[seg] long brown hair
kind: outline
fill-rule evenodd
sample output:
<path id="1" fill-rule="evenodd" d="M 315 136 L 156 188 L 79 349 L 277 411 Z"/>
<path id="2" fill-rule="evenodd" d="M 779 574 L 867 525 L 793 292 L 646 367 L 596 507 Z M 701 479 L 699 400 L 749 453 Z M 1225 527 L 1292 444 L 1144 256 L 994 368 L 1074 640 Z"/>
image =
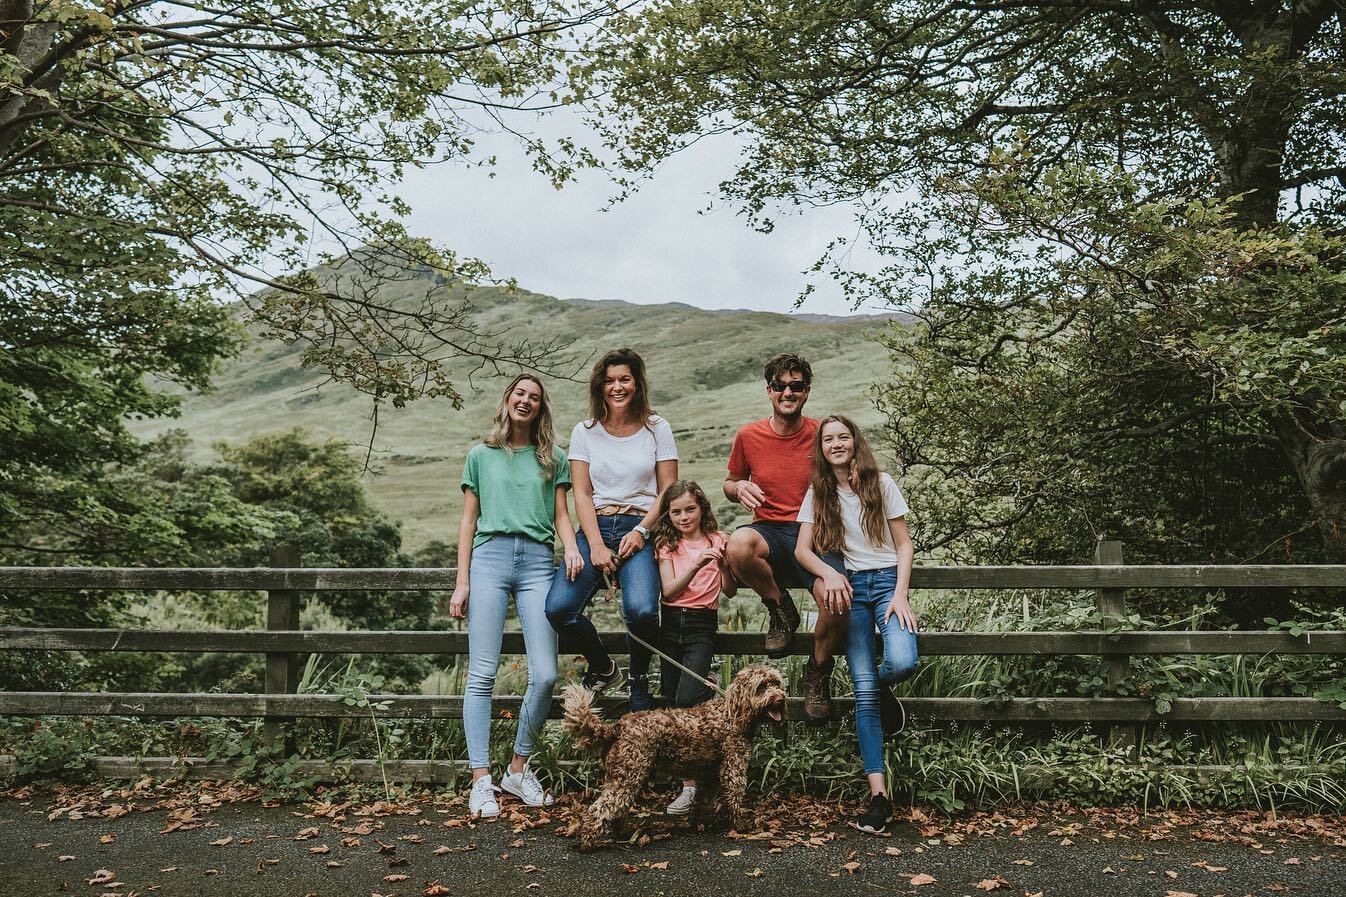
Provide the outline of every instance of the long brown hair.
<path id="1" fill-rule="evenodd" d="M 839 423 L 849 430 L 853 440 L 854 452 L 850 467 L 850 485 L 860 499 L 863 532 L 874 546 L 883 546 L 889 539 L 878 466 L 871 448 L 859 428 L 846 416 L 833 414 L 819 421 L 813 444 L 811 485 L 814 502 L 814 545 L 819 552 L 841 551 L 844 545 L 844 533 L 835 475 L 823 452 L 822 441 L 824 428 L 830 423 Z"/>
<path id="2" fill-rule="evenodd" d="M 650 406 L 648 383 L 643 359 L 634 349 L 622 348 L 609 351 L 598 360 L 593 367 L 589 381 L 589 396 L 591 427 L 606 420 L 608 416 L 608 410 L 604 395 L 604 383 L 608 367 L 623 365 L 628 367 L 635 382 L 635 394 L 631 401 L 632 411 L 643 426 L 649 426 L 650 419 L 654 412 Z"/>
<path id="3" fill-rule="evenodd" d="M 537 376 L 529 373 L 522 373 L 515 376 L 506 388 L 498 404 L 490 433 L 483 441 L 487 446 L 504 450 L 509 455 L 513 450 L 509 444 L 510 422 L 507 407 L 507 401 L 514 388 L 523 381 L 531 381 L 537 385 L 540 395 L 539 408 L 529 427 L 529 440 L 534 447 L 542 478 L 551 480 L 555 472 L 555 447 L 556 443 L 551 411 L 545 386 Z"/>
<path id="4" fill-rule="evenodd" d="M 656 550 L 662 549 L 675 550 L 682 535 L 672 523 L 669 514 L 672 501 L 685 495 L 691 495 L 701 510 L 701 532 L 706 536 L 719 531 L 718 523 L 707 497 L 700 485 L 694 481 L 686 480 L 677 480 L 668 486 L 661 495 L 653 533 L 653 538 Z"/>

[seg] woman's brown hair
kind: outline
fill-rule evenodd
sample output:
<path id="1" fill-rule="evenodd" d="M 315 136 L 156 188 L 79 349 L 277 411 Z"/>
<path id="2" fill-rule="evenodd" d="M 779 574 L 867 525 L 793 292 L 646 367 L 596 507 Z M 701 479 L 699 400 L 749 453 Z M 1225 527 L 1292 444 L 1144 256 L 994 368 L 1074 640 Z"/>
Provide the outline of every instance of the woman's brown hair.
<path id="1" fill-rule="evenodd" d="M 643 360 L 635 350 L 628 348 L 610 350 L 595 363 L 589 380 L 590 427 L 607 420 L 608 410 L 604 395 L 604 382 L 609 367 L 623 365 L 628 367 L 635 382 L 635 394 L 631 401 L 632 412 L 643 426 L 649 426 L 649 421 L 654 412 L 650 406 L 648 381 Z"/>
<path id="2" fill-rule="evenodd" d="M 677 480 L 668 486 L 661 495 L 653 533 L 653 540 L 657 551 L 661 549 L 675 550 L 682 535 L 673 525 L 668 516 L 672 501 L 685 495 L 691 495 L 701 510 L 701 529 L 703 534 L 708 535 L 719 531 L 718 523 L 707 497 L 700 485 L 694 481 L 686 480 Z"/>
<path id="3" fill-rule="evenodd" d="M 529 373 L 521 373 L 513 378 L 505 390 L 498 404 L 490 434 L 482 441 L 489 447 L 502 449 L 508 454 L 513 453 L 509 444 L 510 426 L 507 403 L 512 392 L 523 380 L 537 384 L 540 396 L 539 408 L 529 427 L 529 439 L 534 449 L 543 479 L 550 480 L 554 477 L 556 463 L 554 450 L 556 445 L 552 416 L 545 386 L 537 376 Z"/>
<path id="4" fill-rule="evenodd" d="M 813 444 L 811 484 L 814 506 L 814 549 L 820 553 L 841 551 L 844 545 L 844 533 L 836 480 L 832 466 L 825 458 L 822 447 L 823 431 L 829 423 L 839 423 L 851 433 L 854 447 L 849 476 L 851 489 L 859 496 L 864 534 L 875 547 L 885 545 L 889 539 L 878 466 L 871 448 L 859 428 L 848 418 L 842 415 L 830 415 L 819 421 Z"/>

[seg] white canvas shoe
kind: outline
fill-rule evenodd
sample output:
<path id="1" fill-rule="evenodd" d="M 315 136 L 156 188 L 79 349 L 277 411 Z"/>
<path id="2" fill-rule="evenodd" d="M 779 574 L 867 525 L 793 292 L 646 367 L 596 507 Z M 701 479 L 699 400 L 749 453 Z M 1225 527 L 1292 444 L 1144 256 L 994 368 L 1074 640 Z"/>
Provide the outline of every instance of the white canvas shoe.
<path id="1" fill-rule="evenodd" d="M 481 818 L 492 818 L 498 816 L 501 811 L 495 796 L 495 790 L 491 776 L 487 775 L 475 780 L 469 795 L 469 813 L 473 816 Z"/>
<path id="2" fill-rule="evenodd" d="M 517 797 L 527 805 L 533 807 L 543 807 L 552 805 L 553 801 L 552 795 L 546 792 L 535 775 L 526 764 L 520 773 L 507 772 L 502 778 L 500 789 Z"/>
<path id="3" fill-rule="evenodd" d="M 684 785 L 680 793 L 666 808 L 666 814 L 680 816 L 689 814 L 695 801 L 697 793 L 697 787 Z"/>

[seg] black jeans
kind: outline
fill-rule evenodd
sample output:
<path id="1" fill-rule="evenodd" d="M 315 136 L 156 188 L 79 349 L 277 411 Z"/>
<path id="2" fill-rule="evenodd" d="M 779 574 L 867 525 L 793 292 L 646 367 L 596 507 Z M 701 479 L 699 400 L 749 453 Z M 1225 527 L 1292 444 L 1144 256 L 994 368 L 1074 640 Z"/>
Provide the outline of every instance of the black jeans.
<path id="1" fill-rule="evenodd" d="M 709 675 L 714 649 L 714 639 L 717 627 L 717 610 L 705 608 L 684 608 L 661 605 L 660 650 L 704 678 Z M 661 692 L 667 706 L 690 707 L 708 700 L 714 693 L 709 686 L 686 674 L 666 660 L 661 659 Z"/>

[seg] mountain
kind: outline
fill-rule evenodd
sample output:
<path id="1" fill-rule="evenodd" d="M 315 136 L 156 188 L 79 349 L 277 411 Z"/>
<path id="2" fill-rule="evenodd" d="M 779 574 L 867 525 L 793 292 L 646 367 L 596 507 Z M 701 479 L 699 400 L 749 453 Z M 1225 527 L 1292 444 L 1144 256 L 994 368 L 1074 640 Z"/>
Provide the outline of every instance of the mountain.
<path id="1" fill-rule="evenodd" d="M 558 337 L 578 356 L 573 380 L 548 379 L 558 438 L 567 444 L 571 427 L 587 413 L 585 379 L 593 359 L 611 347 L 631 346 L 647 360 L 654 408 L 671 422 L 680 451 L 682 476 L 701 481 L 725 524 L 743 512 L 723 499 L 719 488 L 735 428 L 770 412 L 760 371 L 763 360 L 780 351 L 794 351 L 810 359 L 816 372 L 807 412 L 816 417 L 835 411 L 852 416 L 872 434 L 881 420 L 866 392 L 873 382 L 889 374 L 888 353 L 872 339 L 893 323 L 881 317 L 813 319 L 766 312 L 704 310 L 679 303 L 640 305 L 619 301 L 561 300 L 521 290 L 478 288 L 469 294 L 479 322 L 513 340 Z M 458 481 L 466 451 L 486 434 L 506 379 L 477 373 L 468 380 L 469 365 L 455 369 L 455 384 L 464 394 L 464 407 L 456 412 L 446 400 L 421 399 L 400 410 L 381 407 L 374 433 L 369 398 L 326 380 L 321 371 L 300 368 L 297 348 L 255 337 L 240 356 L 224 366 L 211 393 L 189 396 L 179 419 L 142 422 L 136 429 L 145 437 L 176 426 L 190 433 L 199 456 L 207 456 L 214 441 L 239 442 L 259 434 L 303 426 L 321 438 L 347 441 L 362 453 L 373 444 L 367 488 L 375 504 L 402 524 L 406 548 L 415 549 L 433 539 L 454 542 L 462 504 Z"/>

